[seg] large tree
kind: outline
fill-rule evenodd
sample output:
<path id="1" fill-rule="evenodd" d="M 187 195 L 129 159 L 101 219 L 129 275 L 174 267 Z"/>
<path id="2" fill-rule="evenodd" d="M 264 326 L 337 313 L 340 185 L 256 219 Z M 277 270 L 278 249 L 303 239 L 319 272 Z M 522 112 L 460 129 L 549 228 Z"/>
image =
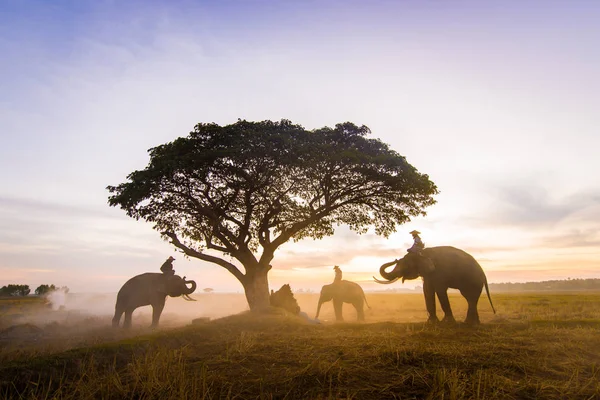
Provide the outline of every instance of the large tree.
<path id="1" fill-rule="evenodd" d="M 386 237 L 413 216 L 425 215 L 424 208 L 435 203 L 436 187 L 427 175 L 420 173 L 401 156 L 380 140 L 368 138 L 370 131 L 366 126 L 357 126 L 349 122 L 310 131 L 287 120 L 254 122 L 240 120 L 232 125 L 198 124 L 189 135 L 150 149 L 150 161 L 146 168 L 129 174 L 126 182 L 116 186 L 108 186 L 110 206 L 120 206 L 131 217 L 151 222 L 162 237 L 189 256 L 220 265 L 236 277 L 242 283 L 251 310 L 261 310 L 269 305 L 268 273 L 276 250 L 287 241 L 305 238 L 322 238 L 333 234 L 335 225 L 344 224 L 360 234 L 373 227 L 377 234 Z"/>

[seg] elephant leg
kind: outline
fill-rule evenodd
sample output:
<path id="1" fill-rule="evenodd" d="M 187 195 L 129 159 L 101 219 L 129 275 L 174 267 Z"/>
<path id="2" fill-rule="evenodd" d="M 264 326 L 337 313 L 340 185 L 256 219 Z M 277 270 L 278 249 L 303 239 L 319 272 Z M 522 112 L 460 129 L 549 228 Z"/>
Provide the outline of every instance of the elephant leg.
<path id="1" fill-rule="evenodd" d="M 359 321 L 363 321 L 365 320 L 364 313 L 364 304 L 362 299 L 361 298 L 360 302 L 356 302 L 353 304 L 356 310 L 357 314 L 357 320 Z"/>
<path id="2" fill-rule="evenodd" d="M 131 309 L 127 309 L 126 311 L 125 309 L 125 314 L 124 323 L 123 327 L 128 329 L 129 328 L 131 327 L 132 320 L 132 316 L 133 310 Z"/>
<path id="3" fill-rule="evenodd" d="M 434 323 L 439 321 L 436 314 L 435 293 L 434 289 L 432 285 L 428 280 L 424 280 L 423 286 L 423 290 L 424 294 L 426 307 L 428 314 L 428 322 L 432 322 Z"/>
<path id="4" fill-rule="evenodd" d="M 152 305 L 153 310 L 151 327 L 155 328 L 156 327 L 158 326 L 159 320 L 165 305 L 165 299 L 159 299 L 158 301 L 153 304 Z"/>
<path id="5" fill-rule="evenodd" d="M 478 313 L 477 306 L 481 293 L 481 289 L 478 291 L 469 292 L 465 291 L 461 291 L 461 293 L 466 299 L 468 303 L 468 307 L 467 316 L 464 322 L 468 324 L 475 325 L 480 324 L 480 321 Z"/>
<path id="6" fill-rule="evenodd" d="M 455 319 L 453 315 L 446 290 L 442 291 L 440 290 L 437 294 L 441 307 L 445 315 L 442 321 L 445 322 L 449 322 L 454 323 Z"/>
<path id="7" fill-rule="evenodd" d="M 116 307 L 114 316 L 112 320 L 112 326 L 116 328 L 117 327 L 119 326 L 119 323 L 124 311 L 122 308 L 118 307 Z"/>
<path id="8" fill-rule="evenodd" d="M 342 304 L 343 304 L 341 300 L 337 300 L 335 299 L 334 298 L 333 303 L 336 319 L 336 321 L 344 321 L 342 313 Z"/>

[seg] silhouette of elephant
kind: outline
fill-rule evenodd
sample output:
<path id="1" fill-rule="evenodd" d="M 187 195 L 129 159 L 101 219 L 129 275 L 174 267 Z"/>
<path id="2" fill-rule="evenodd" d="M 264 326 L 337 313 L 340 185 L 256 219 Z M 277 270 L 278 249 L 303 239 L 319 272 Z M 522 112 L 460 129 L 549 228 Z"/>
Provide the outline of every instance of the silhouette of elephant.
<path id="1" fill-rule="evenodd" d="M 126 282 L 121 288 L 118 293 L 115 308 L 115 312 L 112 322 L 113 327 L 118 327 L 120 322 L 121 316 L 125 313 L 124 328 L 129 328 L 131 325 L 132 314 L 135 309 L 142 306 L 151 305 L 153 309 L 151 327 L 158 327 L 159 320 L 164 307 L 167 295 L 171 297 L 183 296 L 185 300 L 196 301 L 188 296 L 196 290 L 196 282 L 192 280 L 188 280 L 177 275 L 168 275 L 161 273 L 145 273 L 133 277 Z M 186 287 L 191 283 L 191 288 Z"/>
<path id="2" fill-rule="evenodd" d="M 344 280 L 336 282 L 323 286 L 321 290 L 315 319 L 318 319 L 321 307 L 323 303 L 333 300 L 333 304 L 336 318 L 336 321 L 343 321 L 342 308 L 343 303 L 349 303 L 353 305 L 357 313 L 357 321 L 364 321 L 364 306 L 365 304 L 370 308 L 368 304 L 363 289 L 355 282 Z"/>
<path id="3" fill-rule="evenodd" d="M 471 324 L 480 324 L 477 306 L 483 287 L 485 287 L 492 309 L 495 312 L 490 295 L 486 276 L 481 266 L 471 255 L 462 250 L 449 246 L 424 248 L 420 253 L 408 253 L 402 258 L 382 265 L 379 271 L 385 282 L 373 277 L 377 283 L 390 284 L 402 278 L 402 282 L 422 277 L 423 281 L 423 289 L 429 322 L 437 322 L 436 307 L 436 295 L 445 314 L 443 321 L 455 322 L 447 294 L 449 288 L 458 289 L 468 302 L 468 310 L 465 322 Z M 389 272 L 385 270 L 395 264 L 394 270 Z"/>

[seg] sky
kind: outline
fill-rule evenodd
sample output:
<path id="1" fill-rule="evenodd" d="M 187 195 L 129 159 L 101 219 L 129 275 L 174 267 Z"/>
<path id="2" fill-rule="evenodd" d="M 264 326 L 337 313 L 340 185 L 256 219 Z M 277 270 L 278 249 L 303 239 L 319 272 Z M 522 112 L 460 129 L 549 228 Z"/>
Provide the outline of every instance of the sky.
<path id="1" fill-rule="evenodd" d="M 36 287 L 43 283 L 69 286 L 73 292 L 116 292 L 130 276 L 158 269 L 167 256 L 175 256 L 175 271 L 217 291 L 243 291 L 238 281 L 219 266 L 184 257 L 152 230 L 151 224 L 129 218 L 121 209 L 108 207 L 106 186 L 122 183 L 130 172 L 146 167 L 149 148 L 188 134 L 197 122 L 234 123 L 239 118 L 253 121 L 288 119 L 310 130 L 347 121 L 366 126 L 438 186 L 437 203 L 388 238 L 356 234 L 341 226 L 332 237 L 286 244 L 277 252 L 269 278 L 272 289 L 289 282 L 293 289 L 317 289 L 333 280 L 333 265 L 341 266 L 345 279 L 359 281 L 366 290 L 386 288 L 371 282 L 382 263 L 401 257 L 413 241 L 409 232 L 416 228 L 427 246 L 450 245 L 469 251 L 482 265 L 490 282 L 517 282 L 575 278 L 600 278 L 600 131 L 600 3 L 592 1 L 286 1 L 224 0 L 220 1 L 0 0 L 0 275 L 0 285 L 19 283 Z M 420 281 L 407 282 L 397 288 L 414 288 Z"/>

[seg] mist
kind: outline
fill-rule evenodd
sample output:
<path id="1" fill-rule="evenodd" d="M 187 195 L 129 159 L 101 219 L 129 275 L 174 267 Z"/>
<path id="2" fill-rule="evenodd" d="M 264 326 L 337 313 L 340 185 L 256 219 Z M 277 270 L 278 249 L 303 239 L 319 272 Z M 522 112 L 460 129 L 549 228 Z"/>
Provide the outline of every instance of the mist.
<path id="1" fill-rule="evenodd" d="M 113 316 L 117 293 L 80 293 L 66 294 L 62 291 L 54 291 L 46 297 L 48 307 L 51 311 L 24 316 L 22 322 L 42 324 L 53 322 L 68 324 L 82 318 L 93 318 L 109 325 Z M 197 301 L 187 301 L 180 297 L 173 298 L 167 297 L 165 307 L 161 316 L 160 325 L 173 327 L 189 324 L 196 318 L 206 318 L 215 319 L 247 310 L 248 306 L 244 294 L 214 293 L 207 294 L 192 294 L 190 297 Z M 133 326 L 149 326 L 152 314 L 152 306 L 144 306 L 136 309 L 133 313 Z"/>

